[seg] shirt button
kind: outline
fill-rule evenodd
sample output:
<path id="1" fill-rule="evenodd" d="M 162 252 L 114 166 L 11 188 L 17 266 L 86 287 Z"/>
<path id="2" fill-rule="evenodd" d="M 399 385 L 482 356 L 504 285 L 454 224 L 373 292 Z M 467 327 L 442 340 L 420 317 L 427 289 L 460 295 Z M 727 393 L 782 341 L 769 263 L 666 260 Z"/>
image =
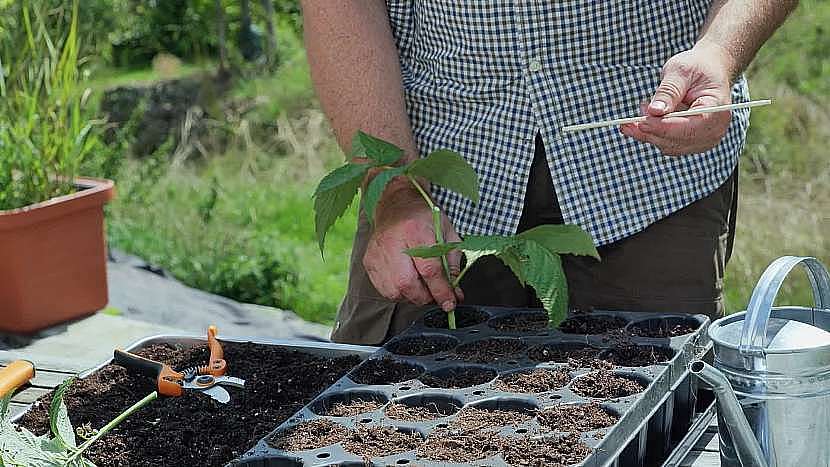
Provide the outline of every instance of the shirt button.
<path id="1" fill-rule="evenodd" d="M 533 59 L 531 60 L 530 60 L 528 68 L 530 72 L 537 72 L 541 70 L 542 66 L 541 62 L 537 59 Z"/>

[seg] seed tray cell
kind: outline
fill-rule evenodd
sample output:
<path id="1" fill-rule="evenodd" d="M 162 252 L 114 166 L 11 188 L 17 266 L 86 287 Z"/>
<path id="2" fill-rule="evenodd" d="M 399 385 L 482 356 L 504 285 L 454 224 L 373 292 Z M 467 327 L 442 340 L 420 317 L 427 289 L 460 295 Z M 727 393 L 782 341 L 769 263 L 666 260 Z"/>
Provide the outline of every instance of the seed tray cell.
<path id="1" fill-rule="evenodd" d="M 653 464 L 668 452 L 675 438 L 685 432 L 694 409 L 696 389 L 688 375 L 687 364 L 711 347 L 705 332 L 709 319 L 701 315 L 690 315 L 600 311 L 570 317 L 559 329 L 548 329 L 544 312 L 537 310 L 463 306 L 456 311 L 457 330 L 446 330 L 446 316 L 439 308 L 426 312 L 424 317 L 387 344 L 263 440 L 240 460 L 239 465 L 254 466 L 289 465 L 411 465 L 502 465 L 516 453 L 510 444 L 536 446 L 539 439 L 558 439 L 570 433 L 540 423 L 538 415 L 562 407 L 596 404 L 617 420 L 608 427 L 579 429 L 572 433 L 591 450 L 578 467 L 639 467 Z M 366 459 L 348 452 L 341 443 L 306 451 L 291 452 L 275 449 L 267 439 L 299 423 L 322 418 L 332 420 L 351 430 L 372 427 L 391 427 L 419 432 L 427 441 L 438 436 L 456 436 L 459 427 L 476 427 L 464 418 L 473 409 L 517 411 L 527 415 L 514 423 L 484 414 L 478 417 L 488 421 L 484 431 L 497 433 L 504 449 L 478 460 L 458 463 L 425 459 L 416 449 Z M 315 409 L 346 394 L 365 394 L 368 390 L 372 400 L 387 401 L 383 406 L 349 417 L 330 417 Z M 402 404 L 423 414 L 432 410 L 436 417 L 404 420 L 390 417 L 385 413 L 391 404 Z M 514 389 L 503 387 L 506 379 L 536 371 L 551 372 L 524 380 Z"/>

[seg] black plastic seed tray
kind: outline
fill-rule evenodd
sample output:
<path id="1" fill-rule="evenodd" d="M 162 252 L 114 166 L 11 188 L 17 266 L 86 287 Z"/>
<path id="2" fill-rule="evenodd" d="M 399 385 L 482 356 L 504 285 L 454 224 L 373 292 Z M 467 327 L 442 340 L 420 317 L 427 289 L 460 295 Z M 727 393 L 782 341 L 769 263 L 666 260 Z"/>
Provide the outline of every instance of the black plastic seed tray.
<path id="1" fill-rule="evenodd" d="M 565 434 L 542 422 L 548 410 L 567 404 L 598 403 L 605 412 L 619 419 L 609 427 L 576 433 L 591 452 L 577 465 L 587 467 L 634 467 L 659 465 L 688 430 L 695 408 L 696 387 L 687 370 L 689 362 L 706 352 L 710 344 L 704 330 L 710 321 L 706 316 L 602 311 L 572 316 L 557 329 L 548 329 L 544 311 L 465 306 L 456 310 L 458 330 L 446 330 L 446 317 L 441 310 L 432 310 L 400 336 L 391 341 L 261 441 L 237 463 L 245 466 L 323 465 L 462 465 L 430 458 L 429 449 L 411 449 L 377 457 L 362 457 L 349 452 L 341 442 L 306 450 L 286 451 L 275 448 L 275 441 L 303 422 L 324 419 L 350 430 L 375 427 L 390 427 L 424 440 L 437 430 L 452 429 L 461 411 L 469 407 L 515 411 L 529 415 L 528 419 L 512 425 L 488 428 L 507 440 L 531 438 L 553 444 Z M 524 394 L 504 385 L 513 373 L 536 369 L 563 370 L 567 381 L 562 388 Z M 612 374 L 638 383 L 644 388 L 636 394 L 593 398 L 584 378 L 610 362 Z M 386 413 L 394 407 L 418 407 L 433 412 L 434 419 L 423 421 L 402 421 Z M 463 465 L 507 465 L 503 451 L 477 460 L 466 459 Z M 349 404 L 360 401 L 367 405 L 345 414 L 337 411 L 338 403 Z M 632 354 L 614 350 L 634 345 Z"/>

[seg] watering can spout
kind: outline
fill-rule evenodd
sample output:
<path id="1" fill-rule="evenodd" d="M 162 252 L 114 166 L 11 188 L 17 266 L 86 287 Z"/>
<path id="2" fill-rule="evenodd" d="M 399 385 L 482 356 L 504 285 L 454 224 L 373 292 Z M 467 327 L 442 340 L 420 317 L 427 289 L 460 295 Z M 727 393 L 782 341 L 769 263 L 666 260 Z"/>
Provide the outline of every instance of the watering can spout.
<path id="1" fill-rule="evenodd" d="M 717 399 L 719 411 L 727 423 L 727 427 L 734 443 L 737 456 L 743 467 L 769 467 L 768 463 L 761 447 L 748 422 L 728 380 L 720 371 L 704 362 L 699 360 L 690 363 L 690 371 L 712 389 Z"/>

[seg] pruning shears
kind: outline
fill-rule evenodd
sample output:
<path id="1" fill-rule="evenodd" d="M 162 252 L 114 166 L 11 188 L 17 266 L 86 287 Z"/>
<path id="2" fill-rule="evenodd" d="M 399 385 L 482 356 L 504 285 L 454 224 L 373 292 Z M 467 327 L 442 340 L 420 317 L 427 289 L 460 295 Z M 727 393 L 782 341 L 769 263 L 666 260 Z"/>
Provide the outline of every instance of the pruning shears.
<path id="1" fill-rule="evenodd" d="M 193 390 L 205 393 L 220 403 L 228 403 L 231 395 L 221 386 L 243 388 L 246 380 L 239 378 L 225 375 L 227 368 L 222 347 L 216 337 L 217 330 L 216 326 L 209 326 L 207 333 L 207 339 L 210 352 L 210 359 L 207 365 L 188 368 L 180 372 L 165 364 L 118 349 L 114 350 L 114 362 L 128 369 L 144 375 L 156 378 L 158 393 L 167 396 L 181 396 L 185 390 Z"/>

